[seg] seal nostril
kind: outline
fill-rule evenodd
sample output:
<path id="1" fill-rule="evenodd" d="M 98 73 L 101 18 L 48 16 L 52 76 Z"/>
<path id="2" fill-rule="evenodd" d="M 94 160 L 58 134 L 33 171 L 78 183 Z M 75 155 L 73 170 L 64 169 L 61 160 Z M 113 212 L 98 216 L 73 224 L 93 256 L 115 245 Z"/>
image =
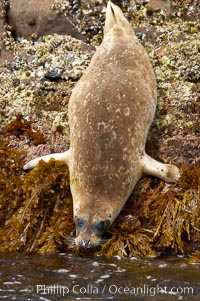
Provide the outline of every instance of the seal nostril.
<path id="1" fill-rule="evenodd" d="M 82 242 L 82 245 L 85 247 L 89 247 L 91 244 L 90 239 L 86 238 L 84 238 Z"/>

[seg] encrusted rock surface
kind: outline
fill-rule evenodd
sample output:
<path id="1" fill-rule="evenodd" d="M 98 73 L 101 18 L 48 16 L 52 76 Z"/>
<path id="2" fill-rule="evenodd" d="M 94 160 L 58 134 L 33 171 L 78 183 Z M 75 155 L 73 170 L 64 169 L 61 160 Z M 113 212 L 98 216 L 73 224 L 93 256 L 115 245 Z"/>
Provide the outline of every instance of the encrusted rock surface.
<path id="1" fill-rule="evenodd" d="M 31 152 L 33 148 L 37 152 L 32 155 L 39 154 L 44 151 L 60 151 L 68 147 L 69 135 L 67 107 L 72 88 L 83 72 L 88 65 L 95 47 L 84 44 L 81 40 L 76 40 L 69 36 L 63 35 L 45 36 L 39 41 L 33 44 L 24 39 L 17 43 L 8 35 L 3 35 L 2 42 L 4 51 L 1 61 L 1 82 L 2 88 L 0 93 L 1 119 L 1 125 L 0 129 L 1 137 L 9 140 L 10 145 L 19 148 L 24 148 Z M 32 142 L 27 135 L 22 134 L 17 137 L 12 136 L 11 131 L 7 132 L 7 128 L 10 124 L 21 113 L 23 118 L 32 122 L 32 127 L 34 131 L 42 132 L 47 143 L 36 146 L 32 146 Z"/>
<path id="2" fill-rule="evenodd" d="M 52 5 L 53 9 L 67 16 L 87 39 L 88 44 L 67 35 L 58 34 L 46 35 L 44 30 L 38 40 L 21 37 L 16 40 L 8 26 L 4 28 L 0 38 L 1 47 L 0 64 L 0 140 L 17 150 L 23 150 L 27 153 L 21 155 L 22 159 L 21 164 L 37 156 L 44 155 L 51 152 L 58 152 L 66 150 L 69 146 L 69 132 L 67 106 L 72 89 L 88 65 L 96 47 L 102 41 L 102 30 L 104 23 L 106 1 L 101 0 L 89 1 L 85 0 L 76 1 L 53 0 Z M 147 153 L 164 162 L 176 164 L 185 170 L 185 180 L 173 187 L 155 180 L 143 179 L 136 190 L 136 199 L 135 208 L 144 214 L 145 208 L 139 208 L 139 204 L 150 203 L 155 194 L 159 204 L 159 197 L 163 197 L 163 208 L 165 208 L 165 200 L 169 201 L 169 208 L 176 207 L 173 200 L 178 198 L 178 206 L 182 206 L 181 212 L 185 214 L 184 206 L 192 206 L 192 198 L 196 202 L 198 198 L 198 177 L 200 157 L 200 100 L 199 96 L 200 84 L 200 50 L 199 1 L 194 0 L 150 1 L 126 1 L 116 0 L 115 3 L 120 5 L 135 30 L 139 40 L 147 50 L 152 61 L 158 84 L 158 104 L 155 118 L 149 133 L 146 148 Z M 138 242 L 141 237 L 139 217 L 136 217 L 136 229 L 134 224 L 135 218 L 133 212 L 129 211 L 129 225 L 138 233 Z M 150 4 L 164 4 L 164 2 L 170 4 L 170 12 L 162 6 L 150 9 Z M 190 225 L 199 232 L 200 225 Z M 184 237 L 180 229 L 179 242 Z M 194 184 L 192 178 L 193 170 L 196 175 Z M 185 252 L 183 245 L 178 252 Z M 25 175 L 21 169 L 19 173 L 21 177 Z M 185 189 L 184 181 L 188 181 L 188 185 Z M 125 220 L 123 214 L 119 220 Z M 147 247 L 146 254 L 151 253 Z M 195 235 L 193 240 L 198 243 Z M 37 170 L 32 176 L 37 175 Z M 192 171 L 186 180 L 190 170 Z M 153 200 L 151 205 L 154 209 Z M 37 200 L 33 199 L 36 205 Z"/>
<path id="3" fill-rule="evenodd" d="M 1 87 L 0 97 L 1 117 L 0 131 L 3 138 L 9 140 L 11 145 L 17 148 L 24 148 L 28 151 L 27 158 L 50 151 L 59 151 L 67 147 L 69 143 L 69 135 L 67 111 L 67 106 L 71 91 L 76 82 L 88 65 L 95 48 L 65 35 L 47 35 L 34 42 L 21 38 L 17 42 L 13 37 L 10 31 L 5 31 L 1 38 L 1 55 L 0 59 Z M 122 6 L 123 10 L 135 29 L 138 37 L 149 53 L 152 60 L 158 83 L 158 106 L 156 116 L 148 138 L 147 147 L 147 152 L 161 160 L 178 164 L 190 164 L 199 160 L 199 100 L 198 96 L 199 86 L 199 22 L 187 20 L 189 12 L 194 11 L 198 6 L 187 1 L 178 4 L 175 0 L 171 4 L 174 15 L 169 19 L 162 10 L 156 10 L 149 15 L 147 1 L 114 1 Z M 105 8 L 105 1 L 77 2 L 76 6 L 70 1 L 61 1 L 55 0 L 52 6 L 55 10 L 64 12 L 69 15 L 74 16 L 74 21 L 93 44 L 98 45 L 102 38 L 102 29 L 98 28 L 100 23 L 102 28 Z M 5 128 L 20 112 L 26 120 L 31 120 L 33 130 L 43 132 L 45 139 L 45 143 L 34 147 L 31 141 L 25 136 L 15 138 L 6 132 Z M 188 7 L 188 15 L 184 15 L 182 10 Z M 20 16 L 19 2 L 17 0 L 16 8 Z M 47 6 L 49 1 L 40 1 Z M 34 1 L 29 1 L 30 8 Z M 81 21 L 79 14 L 84 15 Z"/>

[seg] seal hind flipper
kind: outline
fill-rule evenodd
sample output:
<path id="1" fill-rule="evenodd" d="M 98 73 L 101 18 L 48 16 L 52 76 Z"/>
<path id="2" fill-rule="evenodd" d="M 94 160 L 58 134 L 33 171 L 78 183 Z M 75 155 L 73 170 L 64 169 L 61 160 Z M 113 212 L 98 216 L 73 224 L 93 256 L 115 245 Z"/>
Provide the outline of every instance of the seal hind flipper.
<path id="1" fill-rule="evenodd" d="M 34 159 L 30 161 L 26 164 L 23 167 L 24 171 L 25 170 L 33 169 L 36 165 L 37 166 L 40 160 L 42 160 L 46 162 L 49 162 L 51 158 L 52 159 L 58 160 L 68 165 L 69 159 L 69 149 L 68 151 L 60 153 L 56 153 L 50 154 L 40 157 Z"/>
<path id="2" fill-rule="evenodd" d="M 129 32 L 131 36 L 132 34 L 133 36 L 134 32 L 131 26 L 121 10 L 118 6 L 114 4 L 110 1 L 108 1 L 106 12 L 105 26 L 104 29 L 104 36 L 109 33 L 114 26 L 116 26 L 120 28 L 125 30 L 127 35 L 128 31 Z"/>
<path id="3" fill-rule="evenodd" d="M 142 158 L 142 161 L 143 173 L 146 174 L 157 177 L 167 182 L 172 183 L 176 181 L 180 176 L 180 172 L 178 168 L 174 165 L 170 164 L 164 164 L 160 162 L 157 161 L 148 155 L 146 154 L 144 154 Z"/>

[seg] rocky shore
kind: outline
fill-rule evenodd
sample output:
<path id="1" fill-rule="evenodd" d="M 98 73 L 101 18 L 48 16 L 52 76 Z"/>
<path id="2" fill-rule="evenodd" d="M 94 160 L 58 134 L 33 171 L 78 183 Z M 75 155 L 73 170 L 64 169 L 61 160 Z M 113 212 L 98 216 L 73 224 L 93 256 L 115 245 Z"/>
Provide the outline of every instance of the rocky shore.
<path id="1" fill-rule="evenodd" d="M 106 1 L 85 1 L 44 0 L 18 1 L 0 1 L 0 79 L 1 83 L 0 98 L 0 150 L 1 154 L 0 165 L 1 174 L 0 179 L 0 251 L 12 250 L 37 251 L 45 252 L 71 248 L 68 238 L 74 232 L 67 170 L 54 161 L 49 165 L 42 164 L 39 168 L 26 175 L 21 168 L 25 162 L 35 157 L 52 152 L 61 152 L 69 148 L 69 133 L 67 108 L 72 89 L 88 65 L 92 56 L 102 39 Z M 162 252 L 199 256 L 200 230 L 199 215 L 200 163 L 200 92 L 200 27 L 199 23 L 200 15 L 199 1 L 187 0 L 178 1 L 174 0 L 124 1 L 112 1 L 119 5 L 132 25 L 140 41 L 148 52 L 153 64 L 158 84 L 158 105 L 155 119 L 149 133 L 146 150 L 151 156 L 164 162 L 178 165 L 182 170 L 182 179 L 174 185 L 168 185 L 155 179 L 145 178 L 141 180 L 123 212 L 111 229 L 113 234 L 100 252 L 107 255 L 136 256 L 151 256 Z M 51 176 L 51 168 L 55 168 L 55 173 Z M 60 225 L 57 220 L 61 213 Z"/>

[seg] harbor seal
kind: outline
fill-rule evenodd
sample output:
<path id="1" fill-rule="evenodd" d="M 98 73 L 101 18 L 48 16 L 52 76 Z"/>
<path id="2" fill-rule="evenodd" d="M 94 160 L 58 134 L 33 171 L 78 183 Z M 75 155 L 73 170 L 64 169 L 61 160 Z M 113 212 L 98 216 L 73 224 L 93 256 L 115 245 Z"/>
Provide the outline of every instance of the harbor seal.
<path id="1" fill-rule="evenodd" d="M 73 211 L 77 234 L 75 241 L 76 245 L 86 247 L 92 247 L 100 244 L 102 237 L 116 218 L 132 192 L 139 179 L 145 174 L 154 176 L 169 182 L 174 182 L 179 176 L 179 169 L 173 165 L 160 163 L 149 156 L 145 153 L 145 145 L 147 134 L 155 113 L 157 93 L 156 80 L 148 54 L 137 39 L 131 26 L 124 16 L 119 7 L 108 1 L 107 7 L 103 41 L 94 55 L 88 68 L 76 85 L 71 95 L 69 103 L 70 149 L 63 153 L 52 154 L 32 160 L 24 166 L 24 170 L 32 168 L 42 159 L 47 162 L 51 157 L 62 161 L 68 165 L 70 176 L 70 184 L 73 200 Z"/>

